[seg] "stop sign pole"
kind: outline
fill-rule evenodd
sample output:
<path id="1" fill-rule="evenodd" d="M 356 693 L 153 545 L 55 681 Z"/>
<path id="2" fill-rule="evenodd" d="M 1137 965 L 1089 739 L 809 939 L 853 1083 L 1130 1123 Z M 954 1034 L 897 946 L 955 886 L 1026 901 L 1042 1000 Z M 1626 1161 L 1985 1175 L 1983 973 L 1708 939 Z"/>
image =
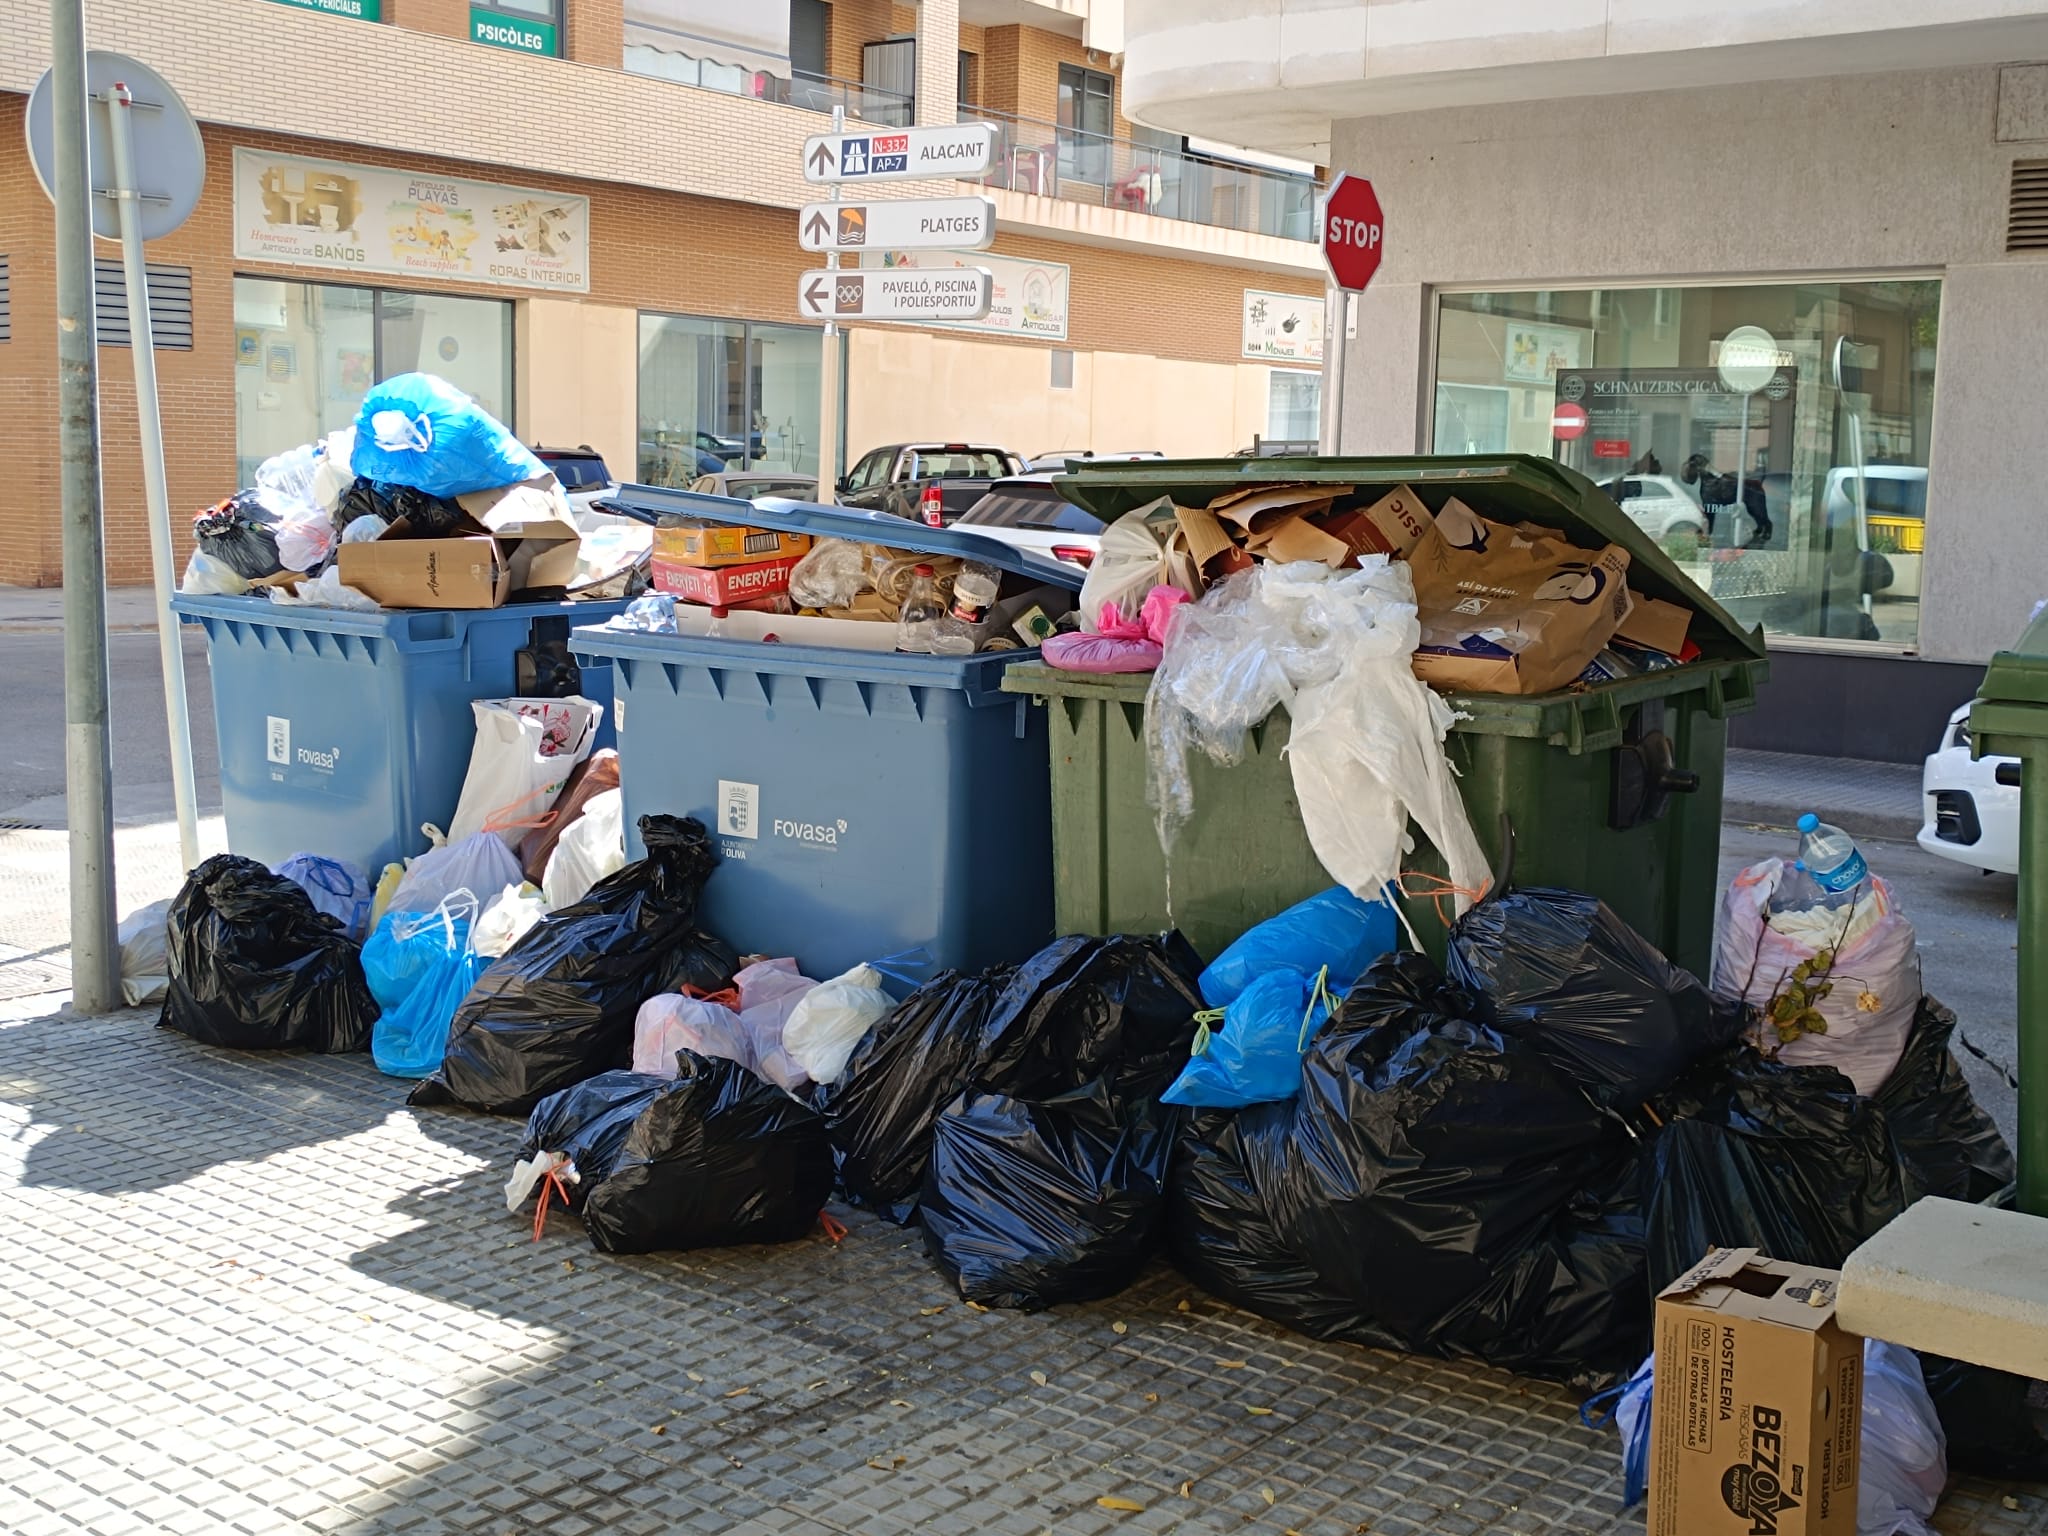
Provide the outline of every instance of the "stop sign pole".
<path id="1" fill-rule="evenodd" d="M 1379 201 L 1370 181 L 1345 171 L 1337 176 L 1322 199 L 1319 210 L 1318 235 L 1331 279 L 1326 290 L 1324 371 L 1321 398 L 1320 453 L 1340 453 L 1344 387 L 1349 339 L 1349 295 L 1364 290 L 1378 270 L 1383 254 L 1384 222 Z"/>

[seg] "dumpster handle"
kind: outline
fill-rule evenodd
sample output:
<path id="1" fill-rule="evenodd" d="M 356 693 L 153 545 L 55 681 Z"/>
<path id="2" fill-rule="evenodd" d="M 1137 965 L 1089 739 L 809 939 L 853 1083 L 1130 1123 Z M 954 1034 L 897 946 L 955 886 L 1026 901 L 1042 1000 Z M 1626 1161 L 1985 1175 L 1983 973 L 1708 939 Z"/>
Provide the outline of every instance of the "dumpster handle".
<path id="1" fill-rule="evenodd" d="M 1014 731 L 1015 740 L 1026 740 L 1028 732 L 1028 710 L 1031 700 L 1026 696 L 1020 696 L 1016 699 Z"/>

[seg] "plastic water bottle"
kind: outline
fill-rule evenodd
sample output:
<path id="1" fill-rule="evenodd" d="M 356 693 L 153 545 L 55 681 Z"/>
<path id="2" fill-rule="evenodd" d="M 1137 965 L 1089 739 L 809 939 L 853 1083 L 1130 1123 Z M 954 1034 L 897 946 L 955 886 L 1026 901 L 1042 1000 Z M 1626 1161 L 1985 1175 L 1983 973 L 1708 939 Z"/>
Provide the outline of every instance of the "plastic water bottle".
<path id="1" fill-rule="evenodd" d="M 1797 827 L 1801 834 L 1800 862 L 1831 904 L 1839 904 L 1843 899 L 1852 900 L 1869 873 L 1867 863 L 1849 834 L 1834 826 L 1821 822 L 1815 814 L 1807 813 L 1798 820 Z"/>
<path id="2" fill-rule="evenodd" d="M 1803 860 L 1794 860 L 1785 870 L 1768 903 L 1769 911 L 1773 914 L 1784 912 L 1801 911 L 1830 905 L 1827 895 L 1812 877 Z"/>
<path id="3" fill-rule="evenodd" d="M 933 630 L 945 613 L 933 567 L 925 563 L 914 566 L 913 577 L 899 611 L 897 647 L 898 652 L 931 653 Z"/>

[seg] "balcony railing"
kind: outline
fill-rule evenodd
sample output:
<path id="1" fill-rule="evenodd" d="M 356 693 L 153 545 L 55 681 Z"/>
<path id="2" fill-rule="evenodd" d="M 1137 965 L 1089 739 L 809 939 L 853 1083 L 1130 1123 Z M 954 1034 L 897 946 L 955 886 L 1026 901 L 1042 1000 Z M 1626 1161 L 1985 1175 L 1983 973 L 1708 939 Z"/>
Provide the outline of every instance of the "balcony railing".
<path id="1" fill-rule="evenodd" d="M 1228 163 L 1174 149 L 1094 134 L 963 104 L 960 119 L 990 122 L 998 131 L 996 157 L 988 175 L 975 179 L 986 185 L 1282 238 L 1313 241 L 1316 182 L 1310 177 Z"/>
<path id="2" fill-rule="evenodd" d="M 637 43 L 626 46 L 624 64 L 628 72 L 825 113 L 843 105 L 850 118 L 881 126 L 909 126 L 914 119 L 912 98 L 875 87 L 821 76 L 800 75 L 792 79 L 678 51 Z"/>

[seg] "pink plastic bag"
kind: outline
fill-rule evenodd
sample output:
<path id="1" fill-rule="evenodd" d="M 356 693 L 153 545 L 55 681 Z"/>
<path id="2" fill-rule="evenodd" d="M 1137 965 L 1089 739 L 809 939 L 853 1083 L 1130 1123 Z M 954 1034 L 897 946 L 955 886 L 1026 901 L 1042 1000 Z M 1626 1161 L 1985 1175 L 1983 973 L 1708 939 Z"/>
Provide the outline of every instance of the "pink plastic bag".
<path id="1" fill-rule="evenodd" d="M 1837 951 L 1831 992 L 1816 1005 L 1827 1024 L 1826 1034 L 1804 1035 L 1776 1049 L 1777 1058 L 1791 1065 L 1826 1065 L 1844 1073 L 1862 1095 L 1875 1094 L 1896 1067 L 1913 1024 L 1922 991 L 1915 935 L 1884 880 L 1872 875 L 1870 882 L 1881 916 Z M 1784 875 L 1784 861 L 1772 857 L 1740 872 L 1723 896 L 1717 930 L 1712 989 L 1762 1008 L 1785 987 L 1795 967 L 1812 956 L 1817 949 L 1769 926 L 1769 902 Z M 1777 1045 L 1769 1023 L 1760 1026 L 1765 1048 Z"/>
<path id="2" fill-rule="evenodd" d="M 809 1083 L 806 1074 L 788 1055 L 783 1044 L 784 1026 L 799 1002 L 820 984 L 800 973 L 794 958 L 761 961 L 738 972 L 735 978 L 741 1001 L 740 1019 L 754 1051 L 753 1069 L 764 1079 L 793 1093 Z"/>
<path id="3" fill-rule="evenodd" d="M 1175 610 L 1190 599 L 1187 593 L 1176 587 L 1160 584 L 1148 593 L 1135 620 L 1126 618 L 1116 603 L 1104 603 L 1098 615 L 1098 633 L 1055 634 L 1045 641 L 1041 650 L 1047 664 L 1059 669 L 1088 673 L 1130 673 L 1156 670 L 1161 658 L 1163 642 Z"/>
<path id="4" fill-rule="evenodd" d="M 724 1003 L 732 994 L 720 994 L 720 1001 L 674 993 L 665 993 L 649 999 L 639 1008 L 635 1021 L 632 1071 L 668 1078 L 677 1076 L 676 1052 L 685 1048 L 701 1056 L 729 1059 L 757 1071 L 751 1040 L 739 1014 Z"/>

